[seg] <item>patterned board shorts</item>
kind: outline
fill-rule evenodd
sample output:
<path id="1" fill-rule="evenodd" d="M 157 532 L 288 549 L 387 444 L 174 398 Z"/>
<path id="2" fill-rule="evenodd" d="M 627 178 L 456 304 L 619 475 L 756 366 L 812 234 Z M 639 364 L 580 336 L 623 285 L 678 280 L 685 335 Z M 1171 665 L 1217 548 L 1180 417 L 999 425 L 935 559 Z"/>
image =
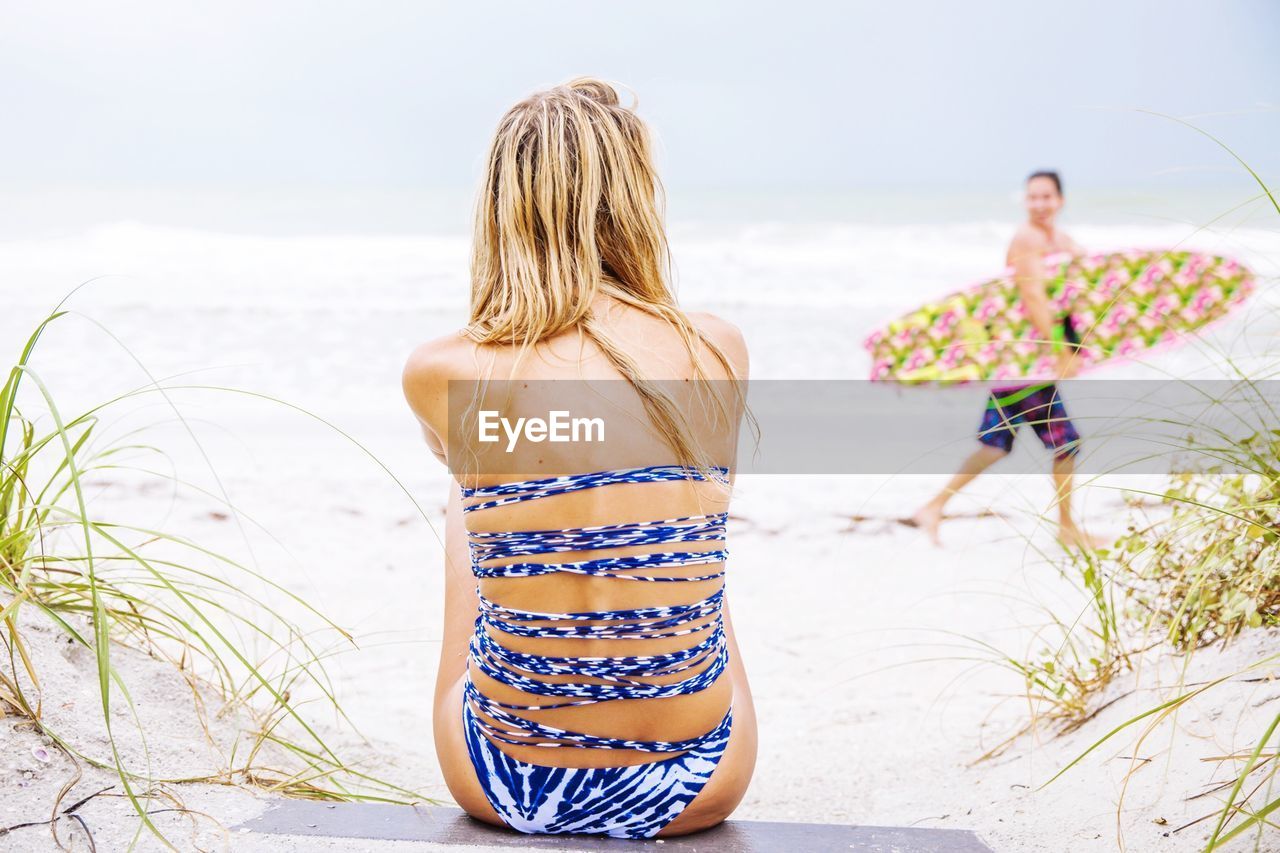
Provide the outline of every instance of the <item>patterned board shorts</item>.
<path id="1" fill-rule="evenodd" d="M 996 388 L 992 390 L 978 433 L 979 442 L 1007 453 L 1012 451 L 1016 430 L 1023 423 L 1028 423 L 1046 448 L 1053 451 L 1055 460 L 1062 461 L 1079 453 L 1080 436 L 1069 418 L 1062 399 L 1054 383 L 1037 388 L 1019 399 L 1010 400 L 1001 404 L 998 400 L 1008 397 L 1017 397 L 1027 386 Z"/>

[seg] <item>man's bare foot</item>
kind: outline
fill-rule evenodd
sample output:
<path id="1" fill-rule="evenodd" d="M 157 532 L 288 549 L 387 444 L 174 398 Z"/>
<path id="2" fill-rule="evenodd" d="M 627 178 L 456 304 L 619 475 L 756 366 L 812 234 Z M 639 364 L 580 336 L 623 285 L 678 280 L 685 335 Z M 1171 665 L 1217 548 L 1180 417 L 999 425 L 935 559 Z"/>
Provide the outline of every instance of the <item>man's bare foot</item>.
<path id="1" fill-rule="evenodd" d="M 936 546 L 941 546 L 939 529 L 942 518 L 942 509 L 932 504 L 928 504 L 920 509 L 912 516 L 904 521 L 909 525 L 917 528 L 927 535 L 931 542 Z"/>
<path id="2" fill-rule="evenodd" d="M 1093 550 L 1105 547 L 1109 544 L 1105 539 L 1089 534 L 1073 523 L 1059 523 L 1058 540 L 1065 548 L 1079 548 L 1083 550 Z"/>

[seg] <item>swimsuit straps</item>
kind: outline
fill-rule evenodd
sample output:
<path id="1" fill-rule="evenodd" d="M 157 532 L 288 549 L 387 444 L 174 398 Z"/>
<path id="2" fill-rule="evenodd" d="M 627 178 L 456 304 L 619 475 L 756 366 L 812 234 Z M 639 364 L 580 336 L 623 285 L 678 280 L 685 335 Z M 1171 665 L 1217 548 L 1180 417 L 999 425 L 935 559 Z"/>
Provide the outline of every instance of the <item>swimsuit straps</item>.
<path id="1" fill-rule="evenodd" d="M 498 726 L 477 715 L 478 726 L 493 739 L 516 745 L 622 748 L 653 752 L 684 752 L 724 734 L 717 730 L 681 741 L 643 741 L 595 736 L 544 725 L 511 712 L 568 707 L 624 698 L 660 698 L 696 692 L 711 686 L 727 666 L 728 652 L 721 613 L 723 585 L 714 594 L 694 603 L 619 610 L 561 613 L 530 611 L 499 605 L 480 594 L 480 611 L 468 653 L 471 660 L 486 676 L 530 694 L 567 700 L 541 705 L 503 703 L 483 695 L 467 677 L 463 690 L 469 704 L 497 722 Z M 483 565 L 495 560 L 633 546 L 725 541 L 727 512 L 650 521 L 565 529 L 467 533 L 475 578 L 525 577 L 560 572 L 638 581 L 679 582 L 712 580 L 724 576 L 724 570 L 677 577 L 633 573 L 637 570 L 723 563 L 729 554 L 724 547 L 706 551 L 669 550 L 645 554 L 559 562 L 515 562 L 500 566 Z M 604 471 L 462 489 L 463 499 L 481 499 L 462 508 L 470 512 L 613 484 L 713 479 L 692 468 L 670 465 Z M 501 633 L 524 637 L 572 637 L 626 640 L 702 635 L 694 646 L 665 654 L 599 657 L 553 656 L 519 652 L 503 647 L 494 636 Z M 637 679 L 691 671 L 698 671 L 672 684 L 651 684 Z M 574 675 L 599 679 L 607 683 L 545 681 L 531 676 Z M 727 477 L 728 468 L 713 467 L 715 478 Z"/>

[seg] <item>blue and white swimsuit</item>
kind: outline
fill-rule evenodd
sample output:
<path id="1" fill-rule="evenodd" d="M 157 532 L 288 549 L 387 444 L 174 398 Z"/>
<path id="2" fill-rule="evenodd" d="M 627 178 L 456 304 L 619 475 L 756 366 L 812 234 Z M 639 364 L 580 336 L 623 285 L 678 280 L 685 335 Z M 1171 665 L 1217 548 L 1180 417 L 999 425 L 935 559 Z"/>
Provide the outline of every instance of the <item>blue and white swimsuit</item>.
<path id="1" fill-rule="evenodd" d="M 583 833 L 628 838 L 651 838 L 682 812 L 707 783 L 729 741 L 732 707 L 710 732 L 681 741 L 644 741 L 601 737 L 540 724 L 512 712 L 582 705 L 623 698 L 657 698 L 698 692 L 712 685 L 728 665 L 728 650 L 721 613 L 724 581 L 716 591 L 698 602 L 627 610 L 554 613 L 521 610 L 496 604 L 482 595 L 468 662 L 487 676 L 525 692 L 553 699 L 549 704 L 523 705 L 499 702 L 482 694 L 468 676 L 464 685 L 463 718 L 469 754 L 490 804 L 509 826 L 526 833 Z M 724 577 L 726 512 L 643 522 L 554 530 L 467 533 L 475 578 L 526 577 L 559 571 L 636 581 L 681 582 L 713 580 Z M 676 465 L 604 471 L 462 489 L 465 513 L 610 484 L 710 479 L 695 469 Z M 695 644 L 666 654 L 580 657 L 547 656 L 512 651 L 496 640 L 501 633 L 525 637 L 575 637 L 625 640 L 689 636 Z M 500 750 L 494 742 L 555 747 L 621 748 L 679 755 L 641 765 L 601 768 L 561 768 L 518 761 Z M 717 549 L 702 551 L 668 551 L 566 562 L 516 562 L 499 566 L 485 565 L 494 560 L 642 545 L 665 545 L 689 542 L 721 543 Z M 717 566 L 712 572 L 677 576 L 645 574 L 642 570 L 700 565 Z M 534 676 L 569 674 L 591 677 L 607 683 L 545 681 Z M 653 684 L 639 679 L 691 671 L 692 675 L 670 684 Z M 715 479 L 727 477 L 727 468 L 712 468 Z"/>

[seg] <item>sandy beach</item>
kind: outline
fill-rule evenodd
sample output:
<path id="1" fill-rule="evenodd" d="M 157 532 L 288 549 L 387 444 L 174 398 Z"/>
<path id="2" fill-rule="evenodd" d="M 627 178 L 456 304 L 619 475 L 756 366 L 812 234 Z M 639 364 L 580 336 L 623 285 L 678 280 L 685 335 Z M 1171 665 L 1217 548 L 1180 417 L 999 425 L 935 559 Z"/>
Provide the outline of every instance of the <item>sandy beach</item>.
<path id="1" fill-rule="evenodd" d="M 1052 498 L 1048 476 L 985 477 L 952 504 L 941 550 L 896 521 L 940 487 L 943 477 L 741 477 L 730 529 L 728 599 L 760 718 L 760 754 L 753 783 L 735 818 L 969 828 L 998 851 L 1201 850 L 1217 812 L 1214 786 L 1233 775 L 1217 757 L 1250 748 L 1280 706 L 1280 667 L 1256 670 L 1192 702 L 1148 734 L 1140 724 L 1113 738 L 1051 784 L 1040 787 L 1113 727 L 1185 686 L 1233 673 L 1276 649 L 1280 634 L 1261 629 L 1184 661 L 1155 652 L 1093 699 L 1098 713 L 1069 735 L 1041 725 L 986 761 L 980 757 L 1027 724 L 1024 678 L 996 664 L 996 651 L 1031 659 L 1053 640 L 1052 619 L 1072 620 L 1088 606 L 1042 517 Z M 402 359 L 415 344 L 458 324 L 465 278 L 464 238 L 261 238 L 134 226 L 95 229 L 84 236 L 0 243 L 0 266 L 28 283 L 0 321 L 0 341 L 21 341 L 57 297 L 90 273 L 121 272 L 81 290 L 72 307 L 109 328 L 157 378 L 196 370 L 174 384 L 216 385 L 276 396 L 328 420 L 376 456 L 306 414 L 246 393 L 196 389 L 169 392 L 205 448 L 218 480 L 156 394 L 128 402 L 110 428 L 119 434 L 143 423 L 184 479 L 230 496 L 243 521 L 194 489 L 172 489 L 134 471 L 100 472 L 89 478 L 90 513 L 174 532 L 242 560 L 318 608 L 355 638 L 325 662 L 338 700 L 360 735 L 322 704 L 301 706 L 347 761 L 425 797 L 447 802 L 431 743 L 431 699 L 440 631 L 441 545 L 447 479 L 421 443 L 398 386 Z M 860 338 L 872 324 L 932 294 L 987 272 L 1012 224 L 993 222 L 906 228 L 774 226 L 711 234 L 694 226 L 673 228 L 684 305 L 721 314 L 744 329 L 757 378 L 856 378 L 867 369 Z M 193 711 L 192 688 L 163 663 L 121 647 L 112 653 L 141 710 L 155 777 L 198 778 L 225 771 L 243 717 L 221 716 L 210 692 L 204 727 Z M 50 327 L 32 363 L 68 411 L 147 382 L 131 357 L 85 317 L 71 316 Z M 1197 234 L 1192 243 L 1250 261 L 1265 281 L 1244 317 L 1222 327 L 1210 343 L 1170 354 L 1175 369 L 1202 372 L 1224 351 L 1260 359 L 1280 328 L 1274 262 L 1280 242 L 1266 231 Z M 18 717 L 0 719 L 0 825 L 46 820 L 58 790 L 75 775 L 70 763 Z M 31 624 L 48 719 L 88 748 L 104 749 L 92 654 L 67 646 L 48 625 Z M 367 849 L 220 836 L 213 821 L 229 826 L 266 808 L 267 794 L 219 783 L 165 784 L 164 789 L 204 816 L 156 815 L 168 832 L 208 849 Z M 1099 535 L 1124 532 L 1126 490 L 1153 488 L 1149 479 L 1114 477 L 1091 481 L 1079 494 L 1081 517 Z M 125 849 L 138 820 L 117 789 L 77 809 L 101 849 Z M 1082 225 L 1073 230 L 1092 247 L 1173 244 L 1186 234 L 1182 226 Z M 46 825 L 0 836 L 0 850 L 55 850 Z M 112 785 L 111 773 L 86 768 L 62 807 Z M 1024 437 L 1015 453 L 1033 467 L 1044 453 Z M 923 241 L 934 249 L 909 267 L 905 252 Z M 84 834 L 65 817 L 58 831 L 83 846 Z M 1238 849 L 1280 849 L 1271 835 Z"/>
<path id="2" fill-rule="evenodd" d="M 1049 787 L 1039 787 L 1110 728 L 1183 685 L 1233 672 L 1277 647 L 1275 631 L 1256 631 L 1224 651 L 1200 652 L 1183 672 L 1177 660 L 1150 661 L 1139 674 L 1120 678 L 1097 702 L 1108 706 L 1084 727 L 1061 738 L 1046 730 L 1022 737 L 997 759 L 976 761 L 1026 720 L 1021 679 L 975 658 L 974 640 L 1015 652 L 1033 650 L 1046 606 L 1068 614 L 1083 604 L 1031 547 L 1051 548 L 1051 535 L 1016 517 L 1021 508 L 998 494 L 1008 483 L 975 494 L 973 501 L 1013 516 L 952 522 L 945 551 L 937 552 L 913 531 L 888 522 L 862 521 L 851 532 L 829 503 L 833 495 L 862 510 L 889 509 L 917 492 L 921 484 L 890 484 L 868 505 L 867 484 L 817 479 L 807 482 L 746 482 L 733 535 L 732 609 L 762 724 L 759 763 L 750 792 L 735 816 L 744 819 L 972 828 L 996 850 L 1114 850 L 1121 832 L 1128 850 L 1201 850 L 1204 822 L 1171 836 L 1170 831 L 1214 811 L 1211 799 L 1187 800 L 1226 778 L 1225 767 L 1207 760 L 1250 746 L 1280 698 L 1274 667 L 1192 704 L 1138 743 L 1141 726 L 1102 747 Z M 343 754 L 377 775 L 447 802 L 431 746 L 429 713 L 439 616 L 430 600 L 441 579 L 438 563 L 422 558 L 424 532 L 373 505 L 312 507 L 308 530 L 323 531 L 295 555 L 309 570 L 309 593 L 356 634 L 361 647 L 333 660 L 342 703 L 369 740 L 323 719 Z M 216 772 L 235 733 L 235 717 L 215 727 L 216 746 L 207 744 L 191 711 L 191 690 L 155 660 L 121 650 L 116 661 L 129 680 L 149 686 L 140 698 L 155 774 L 181 777 Z M 4 823 L 47 818 L 53 795 L 73 774 L 67 761 L 32 755 L 42 741 L 18 720 L 4 720 Z M 52 720 L 89 744 L 102 745 L 90 655 L 71 653 L 48 631 L 45 695 L 61 699 Z M 188 806 L 230 826 L 265 809 L 266 795 L 213 784 L 165 785 Z M 79 810 L 102 849 L 121 849 L 136 822 L 125 800 L 99 797 Z M 174 817 L 160 826 L 218 849 L 316 849 L 307 840 L 294 847 L 251 847 L 239 836 L 221 848 L 211 819 Z M 46 827 L 22 829 L 2 839 L 0 850 L 53 849 Z M 88 772 L 66 797 L 67 804 L 113 783 L 108 773 Z M 218 527 L 187 514 L 184 521 L 214 537 Z M 371 559 L 341 558 L 344 541 Z M 1105 496 L 1094 500 L 1100 516 L 1116 508 Z M 1038 482 L 1019 484 L 1031 493 L 1049 491 Z M 362 479 L 368 492 L 386 491 Z"/>

